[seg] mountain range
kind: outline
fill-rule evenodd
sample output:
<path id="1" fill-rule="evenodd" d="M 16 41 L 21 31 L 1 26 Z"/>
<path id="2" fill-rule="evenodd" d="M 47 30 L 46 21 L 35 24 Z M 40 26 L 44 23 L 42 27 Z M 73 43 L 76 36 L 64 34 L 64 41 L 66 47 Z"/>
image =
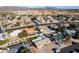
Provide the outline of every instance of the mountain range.
<path id="1" fill-rule="evenodd" d="M 54 6 L 0 6 L 0 10 L 6 11 L 7 10 L 21 10 L 34 9 L 38 9 L 38 10 L 42 9 L 46 9 L 59 10 L 79 10 L 76 6 L 76 8 L 74 7 L 75 8 L 70 8 L 68 7 L 67 9 L 67 6 L 63 6 L 59 7 L 60 6 L 56 7 L 58 6 L 54 7 L 56 6 L 52 7 Z M 62 9 L 62 7 L 63 7 L 63 8 Z"/>

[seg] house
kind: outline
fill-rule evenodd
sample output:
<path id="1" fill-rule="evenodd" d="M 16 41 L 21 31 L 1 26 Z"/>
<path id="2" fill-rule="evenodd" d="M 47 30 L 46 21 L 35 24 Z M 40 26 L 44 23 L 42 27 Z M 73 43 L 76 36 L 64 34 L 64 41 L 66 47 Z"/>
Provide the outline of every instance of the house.
<path id="1" fill-rule="evenodd" d="M 10 33 L 10 37 L 15 37 L 21 32 L 23 31 L 21 30 L 16 30 Z"/>
<path id="2" fill-rule="evenodd" d="M 51 36 L 53 40 L 55 40 L 59 45 L 63 45 L 64 43 L 64 35 L 63 37 L 62 33 L 56 33 Z"/>
<path id="3" fill-rule="evenodd" d="M 0 28 L 0 33 L 4 32 L 3 31 L 1 27 Z"/>
<path id="4" fill-rule="evenodd" d="M 0 33 L 0 40 L 4 40 L 9 38 L 9 34 L 6 32 L 2 33 Z"/>
<path id="5" fill-rule="evenodd" d="M 30 34 L 36 33 L 35 32 L 34 27 L 32 28 L 28 27 L 30 28 L 26 28 L 23 30 Z"/>
<path id="6" fill-rule="evenodd" d="M 52 30 L 47 27 L 43 30 L 44 35 L 45 34 L 48 34 L 55 33 L 55 30 Z"/>
<path id="7" fill-rule="evenodd" d="M 48 34 L 55 33 L 55 30 L 52 30 L 45 26 L 39 26 L 40 31 L 44 33 L 44 34 Z"/>
<path id="8" fill-rule="evenodd" d="M 78 31 L 74 30 L 66 30 L 64 31 L 65 35 L 69 34 L 73 36 L 71 37 L 74 38 L 76 37 L 76 32 Z"/>
<path id="9" fill-rule="evenodd" d="M 75 38 L 76 36 L 76 31 L 74 30 L 70 30 L 70 32 L 72 36 L 72 38 Z"/>
<path id="10" fill-rule="evenodd" d="M 36 45 L 36 47 L 39 49 L 47 45 L 51 44 L 51 43 L 50 39 L 49 39 L 42 34 L 40 34 L 39 37 L 31 41 Z"/>
<path id="11" fill-rule="evenodd" d="M 79 33 L 79 28 L 78 29 L 77 27 L 76 32 Z"/>
<path id="12" fill-rule="evenodd" d="M 3 31 L 5 30 L 4 29 L 1 25 L 0 30 L 0 40 L 4 40 L 8 38 L 8 33 Z"/>

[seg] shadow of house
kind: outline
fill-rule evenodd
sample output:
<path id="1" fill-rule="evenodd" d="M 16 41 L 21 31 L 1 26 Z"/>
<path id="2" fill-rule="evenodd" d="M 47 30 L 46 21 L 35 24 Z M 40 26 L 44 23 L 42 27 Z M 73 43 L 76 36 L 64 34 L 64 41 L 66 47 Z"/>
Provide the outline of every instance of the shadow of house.
<path id="1" fill-rule="evenodd" d="M 79 53 L 79 43 L 75 43 L 77 44 L 71 45 L 69 46 L 62 49 L 61 49 L 60 53 Z"/>

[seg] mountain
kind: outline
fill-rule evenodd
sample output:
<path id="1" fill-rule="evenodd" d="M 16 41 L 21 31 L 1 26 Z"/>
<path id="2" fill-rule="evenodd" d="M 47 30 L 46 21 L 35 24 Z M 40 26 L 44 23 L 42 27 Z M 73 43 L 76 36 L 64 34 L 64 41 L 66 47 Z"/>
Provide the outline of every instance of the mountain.
<path id="1" fill-rule="evenodd" d="M 66 9 L 64 5 L 64 8 L 62 8 L 55 6 L 57 7 L 53 6 L 30 6 L 32 7 L 28 6 L 23 6 L 25 7 L 21 6 L 23 7 L 19 6 L 1 6 L 0 9 L 1 11 L 5 11 L 9 10 L 7 11 L 11 10 L 9 11 L 15 10 L 13 11 L 20 10 L 32 10 L 30 9 L 37 10 L 42 10 L 46 9 L 51 10 L 60 10 L 71 11 L 72 10 L 73 11 L 77 10 L 75 11 L 79 10 L 78 8 L 74 9 L 75 8 L 70 8 L 70 9 L 66 7 Z"/>
<path id="2" fill-rule="evenodd" d="M 23 7 L 15 6 L 2 6 L 1 8 L 0 6 L 0 10 L 4 11 L 9 10 L 24 10 L 29 9 L 27 7 Z"/>

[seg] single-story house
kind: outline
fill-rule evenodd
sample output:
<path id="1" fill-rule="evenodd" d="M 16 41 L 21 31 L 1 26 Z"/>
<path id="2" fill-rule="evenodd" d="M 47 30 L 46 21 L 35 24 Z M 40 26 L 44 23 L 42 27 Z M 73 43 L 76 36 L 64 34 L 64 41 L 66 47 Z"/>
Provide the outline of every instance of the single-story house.
<path id="1" fill-rule="evenodd" d="M 31 34 L 36 32 L 35 31 L 34 28 L 26 28 L 24 29 L 27 33 Z"/>
<path id="2" fill-rule="evenodd" d="M 32 40 L 32 42 L 36 45 L 38 49 L 43 47 L 43 46 L 51 44 L 51 43 L 50 39 L 49 39 L 43 35 L 41 33 L 41 37 L 40 35 L 37 39 Z"/>
<path id="3" fill-rule="evenodd" d="M 10 37 L 15 37 L 21 32 L 23 31 L 21 30 L 16 30 L 10 33 Z"/>

